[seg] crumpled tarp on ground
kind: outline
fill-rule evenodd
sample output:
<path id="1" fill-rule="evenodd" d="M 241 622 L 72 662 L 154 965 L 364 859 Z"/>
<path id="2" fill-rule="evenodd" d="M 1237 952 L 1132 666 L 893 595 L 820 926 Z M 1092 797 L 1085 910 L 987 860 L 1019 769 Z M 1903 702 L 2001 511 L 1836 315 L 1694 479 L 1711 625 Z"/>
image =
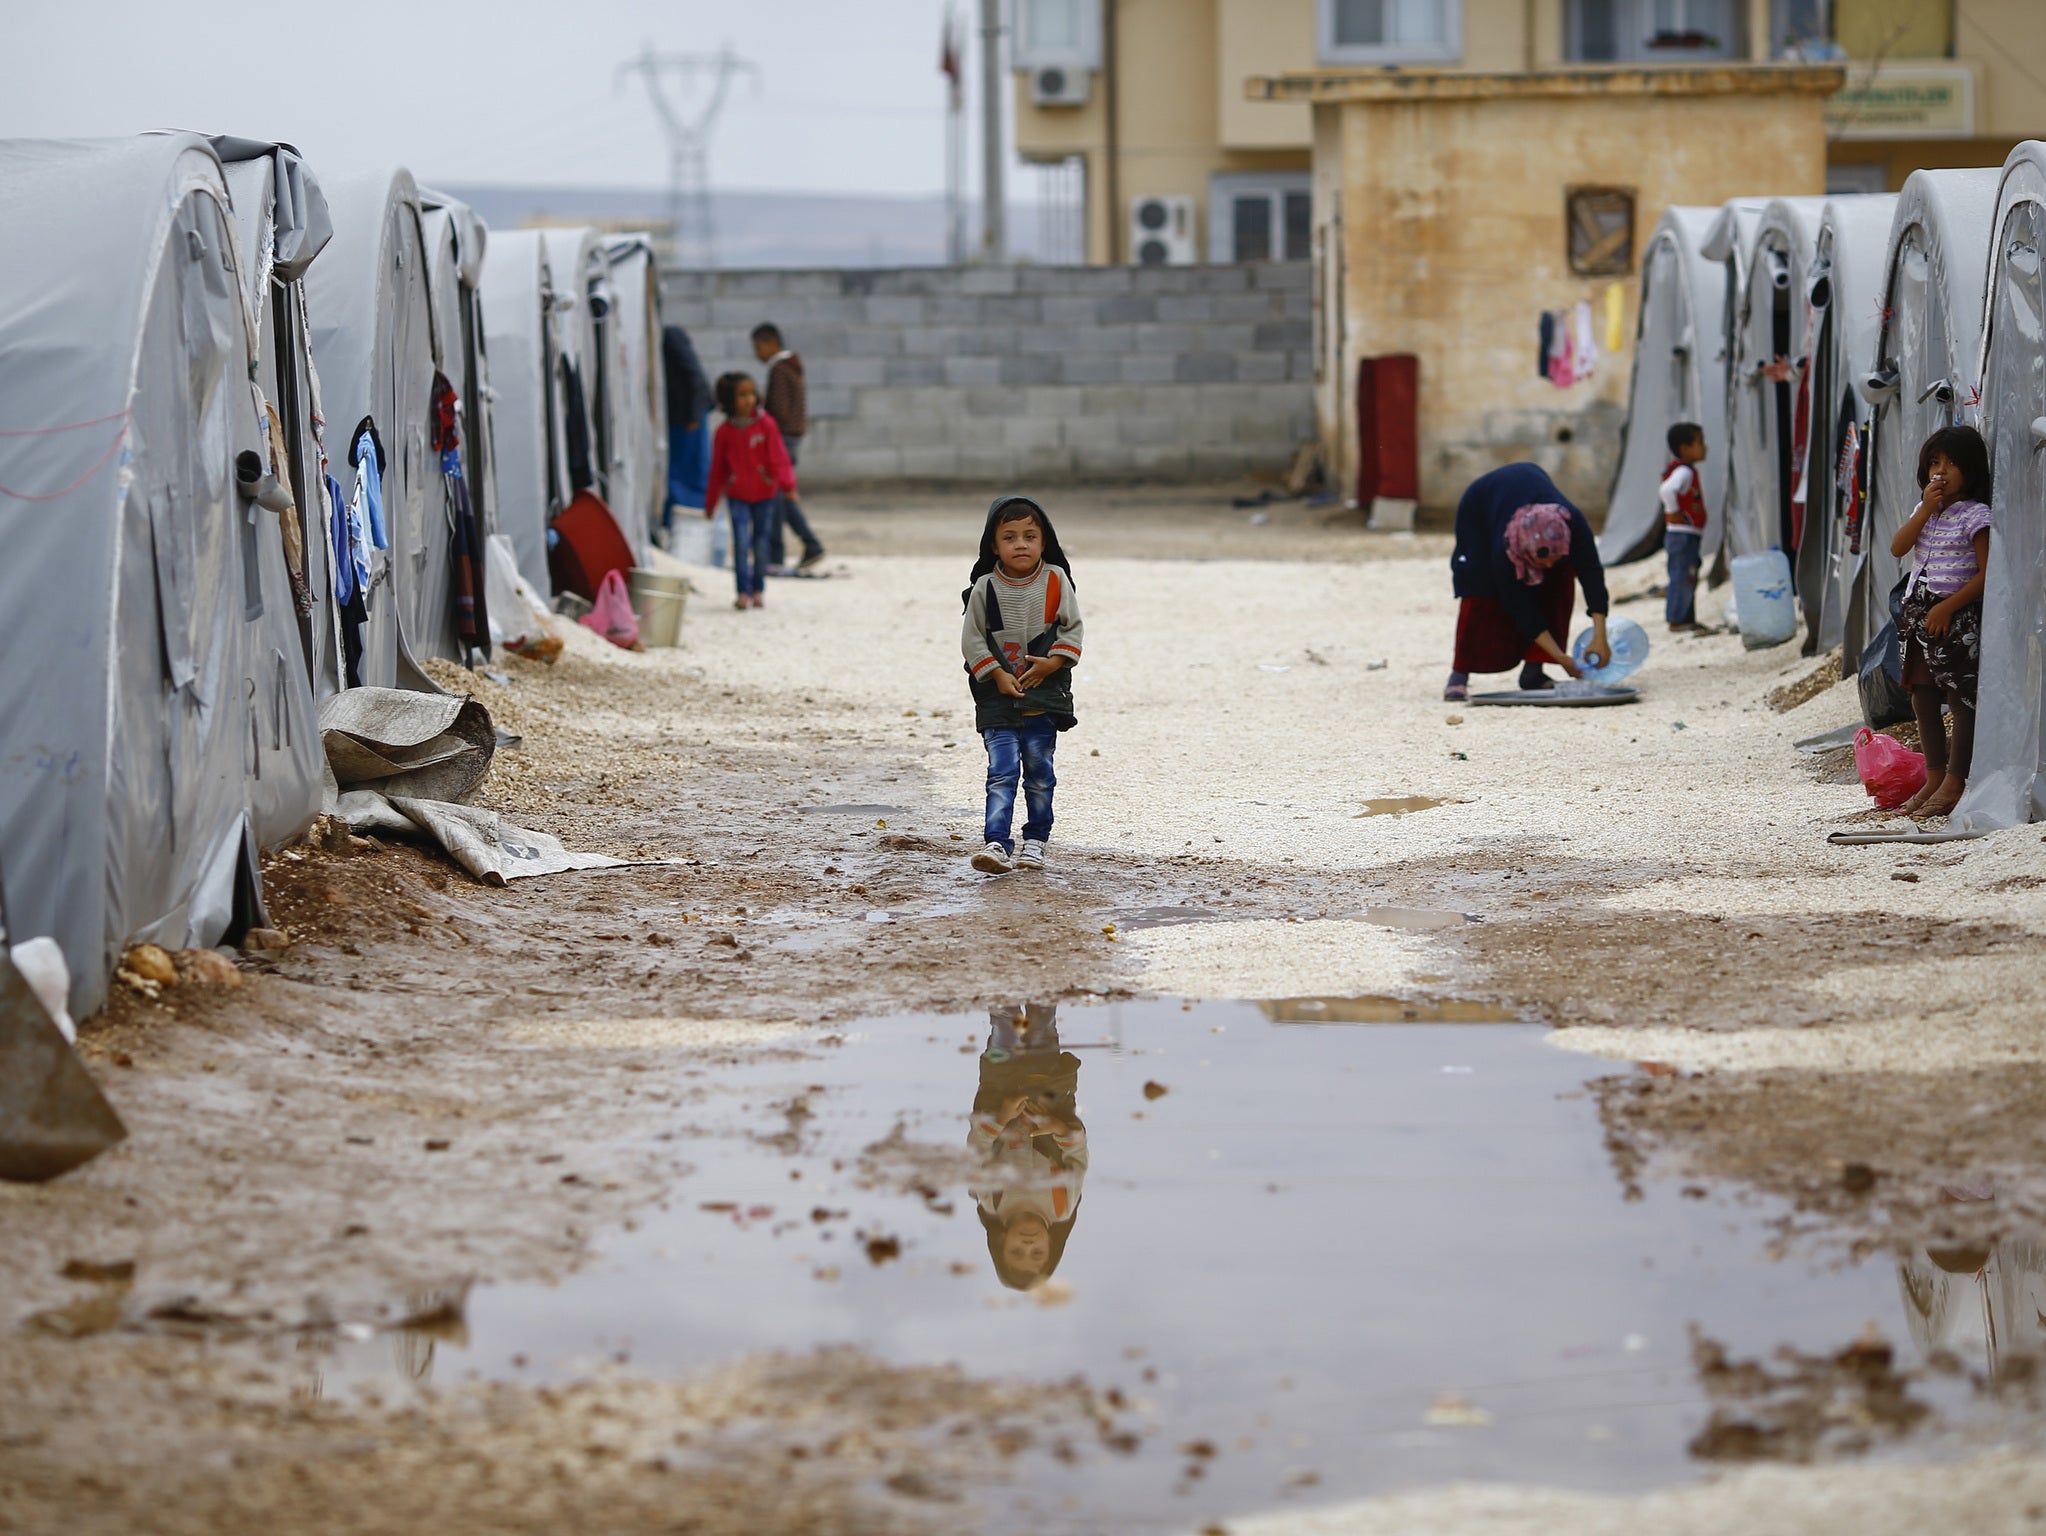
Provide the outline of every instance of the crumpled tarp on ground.
<path id="1" fill-rule="evenodd" d="M 512 879 L 623 864 L 617 858 L 568 850 L 551 835 L 518 828 L 492 811 L 456 802 L 472 794 L 487 772 L 496 749 L 496 729 L 485 707 L 473 699 L 378 688 L 358 688 L 338 694 L 322 705 L 320 720 L 328 760 L 327 813 L 341 817 L 357 832 L 378 831 L 432 839 L 477 880 L 500 886 Z"/>
<path id="2" fill-rule="evenodd" d="M 360 790 L 338 795 L 334 813 L 343 817 L 356 832 L 382 831 L 411 836 L 424 835 L 439 843 L 457 863 L 483 883 L 501 886 L 513 879 L 583 869 L 618 866 L 625 862 L 608 856 L 570 851 L 551 835 L 519 828 L 487 809 L 408 797 L 387 797 L 374 791 Z"/>

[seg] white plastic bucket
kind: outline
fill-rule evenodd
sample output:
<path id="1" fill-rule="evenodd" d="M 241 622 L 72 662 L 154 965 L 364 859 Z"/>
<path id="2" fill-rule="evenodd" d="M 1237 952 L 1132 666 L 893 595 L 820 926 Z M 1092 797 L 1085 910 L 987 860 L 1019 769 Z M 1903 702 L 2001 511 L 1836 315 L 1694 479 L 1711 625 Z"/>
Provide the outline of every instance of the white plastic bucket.
<path id="1" fill-rule="evenodd" d="M 1744 647 L 1752 649 L 1778 645 L 1794 638 L 1797 627 L 1797 608 L 1789 560 L 1781 550 L 1771 550 L 1735 557 L 1730 564 L 1740 631 Z"/>
<path id="2" fill-rule="evenodd" d="M 702 517 L 695 509 L 677 509 L 669 529 L 669 552 L 677 559 L 687 564 L 709 566 L 718 564 L 714 551 L 715 522 Z"/>

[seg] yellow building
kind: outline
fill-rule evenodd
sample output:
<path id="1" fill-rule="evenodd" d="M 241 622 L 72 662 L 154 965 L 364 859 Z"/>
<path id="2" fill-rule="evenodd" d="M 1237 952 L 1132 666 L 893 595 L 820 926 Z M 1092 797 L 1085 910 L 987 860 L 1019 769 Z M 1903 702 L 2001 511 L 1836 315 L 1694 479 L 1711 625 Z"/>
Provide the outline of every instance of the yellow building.
<path id="1" fill-rule="evenodd" d="M 1408 355 L 1418 360 L 1416 487 L 1378 493 L 1450 506 L 1475 475 L 1517 459 L 1541 462 L 1569 498 L 1594 516 L 1603 509 L 1628 396 L 1640 250 L 1665 206 L 1720 204 L 1736 196 L 1820 194 L 1825 186 L 1825 100 L 1843 84 L 1838 66 L 1721 63 L 1681 68 L 1598 67 L 1495 73 L 1431 70 L 1310 72 L 1252 81 L 1249 89 L 1269 99 L 1312 110 L 1317 419 L 1340 485 L 1354 485 L 1361 451 L 1356 397 L 1361 359 Z M 1593 366 L 1545 376 L 1540 365 L 1545 324 L 1550 334 L 1586 334 Z"/>
<path id="2" fill-rule="evenodd" d="M 1082 211 L 1087 261 L 1284 259 L 1308 255 L 1311 113 L 1303 97 L 1245 97 L 1245 79 L 1376 67 L 1498 74 L 1552 71 L 1583 65 L 1694 66 L 1719 62 L 1844 61 L 1848 82 L 1826 117 L 1826 176 L 1833 191 L 1893 191 L 1919 166 L 1996 165 L 2019 139 L 2046 135 L 2046 0 L 1012 0 L 1018 152 L 1035 163 L 1064 166 Z"/>

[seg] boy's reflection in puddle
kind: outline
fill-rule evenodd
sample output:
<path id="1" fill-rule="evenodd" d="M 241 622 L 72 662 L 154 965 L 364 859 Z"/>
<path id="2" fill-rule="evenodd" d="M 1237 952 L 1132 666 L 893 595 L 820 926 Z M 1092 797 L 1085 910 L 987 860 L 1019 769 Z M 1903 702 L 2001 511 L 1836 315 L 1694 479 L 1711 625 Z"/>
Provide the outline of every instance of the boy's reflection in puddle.
<path id="1" fill-rule="evenodd" d="M 972 1186 L 996 1275 L 1009 1288 L 1028 1291 L 1042 1285 L 1056 1271 L 1076 1219 L 1088 1157 L 1087 1136 L 1076 1105 L 1079 1058 L 1060 1048 L 1055 1003 L 991 1009 L 989 1044 L 983 1053 L 968 1137 L 968 1148 L 985 1160 Z"/>

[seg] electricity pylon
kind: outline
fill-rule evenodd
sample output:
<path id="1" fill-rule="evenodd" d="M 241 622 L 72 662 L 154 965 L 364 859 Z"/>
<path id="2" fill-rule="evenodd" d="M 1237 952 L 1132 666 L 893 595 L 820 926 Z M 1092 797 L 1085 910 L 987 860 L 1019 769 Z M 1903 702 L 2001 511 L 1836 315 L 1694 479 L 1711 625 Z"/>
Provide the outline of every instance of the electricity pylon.
<path id="1" fill-rule="evenodd" d="M 744 73 L 759 79 L 759 67 L 735 55 L 728 43 L 715 54 L 663 53 L 647 43 L 638 56 L 618 66 L 618 80 L 635 75 L 642 80 L 667 137 L 669 149 L 668 211 L 674 262 L 714 269 L 717 265 L 715 235 L 708 169 L 708 152 L 711 136 L 734 79 Z"/>

